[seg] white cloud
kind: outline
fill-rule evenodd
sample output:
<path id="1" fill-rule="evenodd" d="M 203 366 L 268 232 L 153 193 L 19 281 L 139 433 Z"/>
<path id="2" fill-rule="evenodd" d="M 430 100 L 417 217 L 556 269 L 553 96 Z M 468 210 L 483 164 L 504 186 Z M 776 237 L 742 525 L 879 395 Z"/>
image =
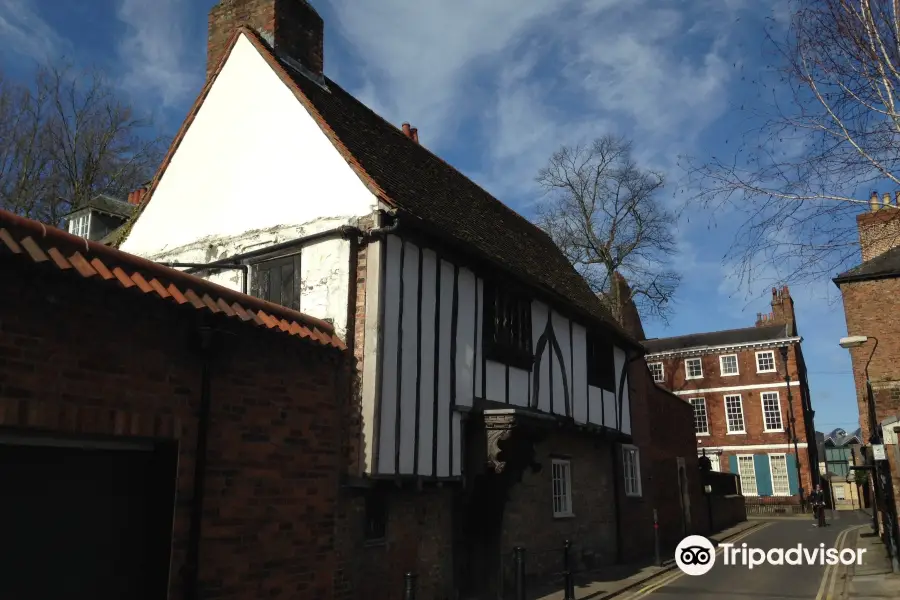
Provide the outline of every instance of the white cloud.
<path id="1" fill-rule="evenodd" d="M 195 57 L 186 52 L 185 28 L 187 15 L 185 5 L 178 0 L 122 0 L 117 10 L 117 17 L 127 26 L 121 37 L 118 50 L 124 67 L 123 86 L 137 96 L 158 98 L 165 107 L 186 103 L 198 92 L 202 81 L 202 72 Z"/>
<path id="2" fill-rule="evenodd" d="M 15 53 L 32 58 L 42 63 L 57 59 L 68 45 L 32 8 L 26 0 L 0 0 L 0 47 L 5 52 Z"/>

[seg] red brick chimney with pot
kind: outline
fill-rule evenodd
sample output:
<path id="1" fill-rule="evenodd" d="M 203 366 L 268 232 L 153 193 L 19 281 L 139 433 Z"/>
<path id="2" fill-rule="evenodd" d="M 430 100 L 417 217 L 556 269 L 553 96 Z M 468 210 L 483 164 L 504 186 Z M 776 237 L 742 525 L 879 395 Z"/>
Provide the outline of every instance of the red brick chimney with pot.
<path id="1" fill-rule="evenodd" d="M 209 22 L 207 78 L 214 72 L 235 30 L 241 26 L 246 26 L 261 34 L 278 52 L 296 60 L 315 75 L 322 75 L 324 66 L 324 23 L 321 17 L 306 0 L 222 0 L 209 11 Z"/>

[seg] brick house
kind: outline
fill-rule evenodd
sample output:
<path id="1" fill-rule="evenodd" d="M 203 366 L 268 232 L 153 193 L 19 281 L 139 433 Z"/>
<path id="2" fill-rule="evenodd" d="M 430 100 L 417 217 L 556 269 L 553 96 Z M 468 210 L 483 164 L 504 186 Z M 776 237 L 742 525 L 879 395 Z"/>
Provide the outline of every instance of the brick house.
<path id="1" fill-rule="evenodd" d="M 711 459 L 714 469 L 739 474 L 749 512 L 776 510 L 762 505 L 798 505 L 818 481 L 818 462 L 812 409 L 806 372 L 792 299 L 788 288 L 772 289 L 772 313 L 758 316 L 755 327 L 647 340 L 644 344 L 648 351 L 646 360 L 655 380 L 693 407 L 698 451 Z"/>
<path id="2" fill-rule="evenodd" d="M 873 428 L 869 414 L 866 375 L 871 383 L 875 404 L 875 419 L 881 430 L 881 437 L 886 445 L 886 455 L 893 478 L 893 498 L 900 498 L 900 463 L 897 456 L 896 435 L 893 430 L 900 415 L 900 323 L 892 316 L 900 305 L 900 193 L 893 199 L 886 193 L 883 203 L 879 203 L 877 194 L 873 192 L 870 202 L 870 211 L 857 216 L 862 263 L 833 279 L 842 294 L 848 337 L 862 336 L 868 338 L 866 342 L 850 349 L 856 391 L 862 443 L 869 449 Z"/>
<path id="3" fill-rule="evenodd" d="M 390 125 L 324 74 L 322 19 L 305 0 L 223 0 L 209 13 L 208 80 L 134 215 L 110 242 L 124 250 L 331 322 L 356 360 L 353 401 L 346 408 L 340 512 L 334 536 L 339 548 L 336 596 L 398 597 L 406 570 L 418 573 L 418 597 L 427 599 L 479 593 L 503 585 L 514 545 L 528 546 L 528 572 L 537 577 L 559 572 L 563 540 L 572 539 L 578 565 L 607 564 L 652 553 L 652 504 L 679 502 L 679 488 L 668 488 L 658 500 L 642 456 L 651 423 L 644 393 L 643 346 L 614 320 L 547 235 L 425 148 L 415 127 Z M 680 438 L 688 484 L 695 457 L 692 434 Z"/>
<path id="4" fill-rule="evenodd" d="M 341 407 L 347 399 L 349 354 L 328 323 L 0 210 L 0 263 L 4 292 L 0 297 L 0 509 L 4 515 L 0 597 L 130 599 L 332 597 L 338 552 L 331 540 L 337 515 Z"/>

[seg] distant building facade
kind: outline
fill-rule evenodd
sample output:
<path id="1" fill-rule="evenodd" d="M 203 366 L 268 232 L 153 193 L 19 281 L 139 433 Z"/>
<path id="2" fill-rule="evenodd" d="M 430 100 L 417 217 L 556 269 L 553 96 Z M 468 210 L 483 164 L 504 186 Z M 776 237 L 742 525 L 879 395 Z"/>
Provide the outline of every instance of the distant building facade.
<path id="1" fill-rule="evenodd" d="M 772 290 L 772 313 L 758 316 L 756 327 L 646 340 L 647 362 L 655 381 L 692 405 L 699 454 L 708 456 L 714 470 L 740 474 L 742 491 L 747 500 L 748 513 L 782 510 L 776 507 L 798 506 L 818 481 L 818 459 L 812 408 L 805 365 L 790 290 L 785 287 Z"/>

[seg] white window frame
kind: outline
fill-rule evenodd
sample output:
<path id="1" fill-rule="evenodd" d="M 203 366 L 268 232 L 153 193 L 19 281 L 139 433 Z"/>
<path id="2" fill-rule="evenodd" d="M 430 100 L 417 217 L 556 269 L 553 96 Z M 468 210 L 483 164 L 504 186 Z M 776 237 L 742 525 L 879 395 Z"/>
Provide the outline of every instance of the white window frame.
<path id="1" fill-rule="evenodd" d="M 786 460 L 786 453 L 773 453 L 768 455 L 769 459 L 770 480 L 772 488 L 772 495 L 778 497 L 790 497 L 790 477 Z M 780 492 L 776 488 L 776 481 L 774 477 L 774 469 L 773 467 L 775 458 L 783 461 L 785 478 L 787 489 Z"/>
<path id="2" fill-rule="evenodd" d="M 685 372 L 685 377 L 687 380 L 698 379 L 703 379 L 702 359 L 698 357 L 694 358 L 688 358 L 684 360 Z M 688 366 L 688 362 L 696 361 L 699 365 L 700 374 L 695 376 L 690 376 L 690 369 Z"/>
<path id="3" fill-rule="evenodd" d="M 623 444 L 622 447 L 623 472 L 624 486 L 626 496 L 633 497 L 642 497 L 642 492 L 640 466 L 640 449 L 636 446 L 628 444 Z M 629 456 L 633 462 L 634 472 L 634 477 L 629 476 Z"/>
<path id="4" fill-rule="evenodd" d="M 762 412 L 764 432 L 767 433 L 784 432 L 784 418 L 781 407 L 780 400 L 780 394 L 776 391 L 760 392 L 760 404 Z M 778 419 L 781 424 L 780 428 L 769 429 L 768 425 L 766 412 L 765 399 L 765 395 L 774 395 L 778 413 Z"/>
<path id="5" fill-rule="evenodd" d="M 736 376 L 740 375 L 739 368 L 738 354 L 727 354 L 719 356 L 720 368 L 720 373 L 722 377 Z M 725 371 L 723 359 L 733 357 L 734 357 L 735 361 L 735 373 L 726 373 Z"/>
<path id="6" fill-rule="evenodd" d="M 654 362 L 652 363 L 648 363 L 648 369 L 649 369 L 654 382 L 659 383 L 663 383 L 665 375 L 664 372 L 664 364 L 661 362 Z M 659 379 L 656 378 L 656 374 L 653 369 L 654 365 L 659 367 Z"/>
<path id="7" fill-rule="evenodd" d="M 710 459 L 711 469 L 714 471 L 719 472 L 721 471 L 720 456 L 716 453 L 714 453 L 705 455 Z"/>
<path id="8" fill-rule="evenodd" d="M 72 219 L 70 218 L 68 225 L 68 232 L 79 237 L 87 238 L 90 233 L 91 219 L 92 213 L 89 211 Z"/>
<path id="9" fill-rule="evenodd" d="M 741 489 L 742 495 L 747 496 L 754 497 L 758 496 L 758 483 L 756 479 L 755 462 L 754 454 L 739 454 L 735 456 L 738 470 L 738 474 L 740 478 Z M 753 488 L 753 492 L 748 492 L 746 487 L 748 481 L 741 472 L 741 466 L 742 458 L 749 459 L 752 474 Z"/>
<path id="10" fill-rule="evenodd" d="M 572 508 L 571 476 L 572 472 L 570 460 L 562 459 L 551 459 L 551 487 L 553 514 L 554 518 L 561 518 L 574 516 Z"/>
<path id="11" fill-rule="evenodd" d="M 688 403 L 692 406 L 694 420 L 695 434 L 699 436 L 710 436 L 710 426 L 707 402 L 705 397 L 693 397 L 688 399 Z M 697 409 L 693 401 L 701 401 L 703 404 L 703 410 L 706 423 L 706 432 L 701 432 L 697 431 Z"/>
<path id="12" fill-rule="evenodd" d="M 777 367 L 775 355 L 775 352 L 771 350 L 767 350 L 765 351 L 758 351 L 755 353 L 756 363 L 756 369 L 758 374 L 765 373 L 773 373 L 777 372 Z M 761 370 L 759 361 L 760 355 L 768 354 L 772 356 L 772 368 L 765 370 Z"/>
<path id="13" fill-rule="evenodd" d="M 726 425 L 726 434 L 731 435 L 742 434 L 746 434 L 746 417 L 743 409 L 742 394 L 726 394 L 723 399 L 725 411 Z M 737 398 L 740 410 L 742 430 L 732 430 L 728 410 L 728 398 Z"/>

